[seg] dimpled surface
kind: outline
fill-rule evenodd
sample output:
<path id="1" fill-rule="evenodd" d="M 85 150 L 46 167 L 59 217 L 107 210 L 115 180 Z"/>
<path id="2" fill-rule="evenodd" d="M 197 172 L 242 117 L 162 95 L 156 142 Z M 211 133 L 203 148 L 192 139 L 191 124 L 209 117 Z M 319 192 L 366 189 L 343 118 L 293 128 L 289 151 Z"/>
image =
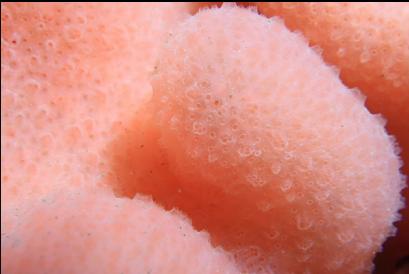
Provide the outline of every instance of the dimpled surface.
<path id="1" fill-rule="evenodd" d="M 148 76 L 153 67 L 157 51 L 166 30 L 187 16 L 187 8 L 181 4 L 92 4 L 52 4 L 40 5 L 34 4 L 2 3 L 1 77 L 2 157 L 2 188 L 11 202 L 12 198 L 44 193 L 64 181 L 80 184 L 97 184 L 104 180 L 107 173 L 104 149 L 131 121 L 144 97 L 151 92 Z"/>
<path id="2" fill-rule="evenodd" d="M 165 211 L 153 202 L 137 196 L 132 200 L 112 197 L 112 192 L 78 190 L 55 194 L 51 193 L 34 203 L 36 207 L 27 213 L 19 228 L 2 239 L 2 273 L 150 273 L 196 273 L 199 268 L 201 273 L 239 273 L 224 251 L 215 249 L 210 245 L 207 234 L 195 231 L 185 217 L 175 211 L 170 213 Z"/>
<path id="3" fill-rule="evenodd" d="M 197 273 L 198 266 L 213 274 L 219 267 L 222 273 L 230 267 L 223 267 L 223 256 L 210 248 L 206 237 L 195 232 L 185 220 L 156 207 L 150 202 L 119 200 L 112 194 L 98 194 L 106 184 L 111 184 L 116 178 L 111 168 L 111 143 L 130 129 L 139 132 L 139 125 L 132 122 L 140 105 L 150 93 L 149 75 L 153 69 L 158 49 L 167 30 L 185 18 L 193 7 L 187 4 L 160 3 L 70 4 L 1 3 L 1 205 L 2 273 L 150 273 L 164 273 L 163 268 L 178 273 Z M 74 188 L 82 195 L 69 198 L 61 193 L 54 197 L 50 194 L 60 189 L 69 193 L 68 188 Z M 140 234 L 133 234 L 132 229 L 139 231 L 153 229 L 149 239 L 141 238 Z M 83 186 L 98 186 L 89 195 Z M 134 144 L 132 140 L 124 138 L 120 142 Z M 176 228 L 179 223 L 187 236 Z M 138 161 L 138 167 L 144 167 L 143 161 Z M 138 242 L 130 241 L 137 236 Z"/>
<path id="4" fill-rule="evenodd" d="M 283 266 L 293 264 L 299 270 L 303 261 L 310 262 L 321 257 L 310 251 L 320 245 L 315 242 L 287 242 L 299 232 L 290 225 L 279 232 L 270 222 L 262 223 L 259 216 L 281 221 L 288 212 L 278 215 L 260 213 L 271 210 L 271 193 L 243 200 L 231 194 L 235 189 L 227 192 L 217 184 L 195 184 L 194 188 L 187 186 L 187 181 L 176 178 L 180 173 L 167 170 L 170 163 L 154 140 L 160 134 L 148 124 L 142 126 L 136 116 L 145 120 L 139 107 L 151 90 L 148 77 L 154 69 L 154 62 L 166 32 L 191 12 L 206 4 L 91 4 L 45 4 L 1 3 L 1 120 L 1 190 L 2 259 L 10 251 L 12 255 L 7 269 L 24 271 L 24 262 L 28 261 L 42 269 L 55 269 L 43 259 L 48 257 L 63 269 L 74 269 L 76 265 L 63 265 L 63 259 L 70 263 L 76 260 L 67 249 L 47 246 L 35 237 L 51 238 L 56 245 L 73 244 L 70 248 L 78 250 L 81 254 L 89 252 L 96 255 L 86 261 L 87 267 L 98 272 L 101 255 L 107 244 L 110 251 L 132 248 L 126 232 L 120 229 L 109 229 L 110 235 L 100 229 L 108 223 L 124 222 L 118 215 L 133 216 L 131 211 L 142 218 L 147 205 L 141 201 L 123 201 L 107 195 L 73 198 L 73 207 L 79 204 L 79 213 L 68 206 L 67 197 L 59 194 L 64 201 L 49 204 L 50 193 L 55 188 L 76 187 L 79 192 L 81 185 L 111 185 L 121 195 L 133 197 L 136 192 L 149 194 L 168 209 L 177 206 L 189 215 L 196 230 L 207 229 L 215 243 L 221 243 L 233 250 L 238 262 L 247 267 L 262 272 L 275 270 L 262 262 L 269 261 L 275 266 L 280 257 Z M 79 241 L 73 230 L 88 236 L 88 226 L 96 225 L 95 241 L 108 240 L 95 248 Z M 285 201 L 291 201 L 297 197 L 290 192 L 295 189 L 297 195 L 303 195 L 294 185 L 294 181 L 278 181 L 281 191 L 291 190 Z M 88 205 L 88 200 L 101 204 L 104 199 L 124 206 L 116 212 L 101 205 L 102 211 Z M 344 234 L 329 233 L 326 240 L 349 242 L 357 238 L 348 231 Z M 61 224 L 51 219 L 54 212 L 71 221 L 73 229 L 61 230 Z M 89 215 L 83 207 L 89 207 L 96 215 L 106 211 L 105 223 L 93 223 L 95 215 Z M 109 260 L 114 270 L 132 263 L 132 257 L 121 265 L 114 259 L 127 257 L 113 255 Z M 55 231 L 73 232 L 72 242 L 61 239 Z M 153 222 L 148 221 L 135 224 L 130 220 L 124 226 L 147 227 Z M 173 218 L 158 209 L 153 211 L 159 219 Z M 296 224 L 309 231 L 309 223 L 299 217 Z M 271 165 L 274 172 L 280 174 L 287 164 Z M 292 219 L 301 207 L 299 200 L 289 215 Z M 195 252 L 179 253 L 185 260 L 191 253 L 193 262 Z M 298 247 L 296 256 L 276 255 L 286 253 L 293 254 L 296 243 Z M 376 217 L 370 224 L 370 233 L 378 220 Z M 335 268 L 343 260 L 338 258 L 332 262 Z M 206 240 L 197 240 L 203 243 L 202 250 L 207 250 Z M 276 252 L 265 252 L 267 244 Z M 201 262 L 193 264 L 194 274 Z M 160 251 L 150 255 L 152 261 L 156 254 L 163 255 Z M 18 247 L 22 239 L 25 252 Z M 288 165 L 283 177 L 293 168 Z M 167 229 L 160 231 L 174 237 Z M 324 191 L 323 198 L 330 194 Z"/>
<path id="5" fill-rule="evenodd" d="M 401 154 L 404 162 L 403 170 L 404 174 L 409 175 L 409 30 L 408 26 L 409 18 L 409 3 L 257 3 L 260 13 L 269 16 L 279 16 L 284 19 L 286 26 L 293 30 L 298 30 L 303 33 L 312 45 L 318 45 L 323 51 L 323 57 L 326 61 L 339 67 L 341 79 L 349 86 L 359 88 L 367 97 L 366 104 L 370 111 L 383 114 L 387 121 L 386 129 L 395 136 L 402 150 Z M 403 220 L 398 225 L 399 230 L 398 237 L 386 245 L 386 256 L 392 252 L 398 253 L 393 257 L 402 256 L 409 253 L 409 208 L 402 210 Z M 409 200 L 409 189 L 404 190 L 404 196 Z M 384 270 L 379 273 L 388 272 L 393 270 Z"/>
<path id="6" fill-rule="evenodd" d="M 169 160 L 170 169 L 178 180 L 182 195 L 186 192 L 186 199 L 200 199 L 216 205 L 218 219 L 210 218 L 205 223 L 214 239 L 230 250 L 236 250 L 238 257 L 250 271 L 262 266 L 280 273 L 309 271 L 313 273 L 360 273 L 370 270 L 372 257 L 392 230 L 392 222 L 398 218 L 396 213 L 401 204 L 399 192 L 404 184 L 399 170 L 400 164 L 391 139 L 384 130 L 382 119 L 369 113 L 363 105 L 364 100 L 357 91 L 347 89 L 341 82 L 332 68 L 326 66 L 318 54 L 307 46 L 301 36 L 290 32 L 277 19 L 269 20 L 248 10 L 232 7 L 201 11 L 172 32 L 159 59 L 153 78 L 153 107 L 156 111 L 153 118 L 159 132 L 159 146 L 163 148 Z M 191 219 L 203 219 L 198 210 L 189 212 Z"/>
<path id="7" fill-rule="evenodd" d="M 367 97 L 367 105 L 370 110 L 377 113 L 382 113 L 388 120 L 387 128 L 398 138 L 398 142 L 402 146 L 404 158 L 409 160 L 409 130 L 409 30 L 407 24 L 409 20 L 409 3 L 261 3 L 257 5 L 261 13 L 269 16 L 276 15 L 281 16 L 289 28 L 295 30 L 300 30 L 309 40 L 312 45 L 317 45 L 322 48 L 324 59 L 340 68 L 341 78 L 347 85 L 360 88 Z"/>
<path id="8" fill-rule="evenodd" d="M 2 203 L 10 207 L 32 197 L 44 195 L 52 189 L 72 185 L 98 185 L 112 180 L 107 162 L 108 156 L 107 147 L 113 139 L 128 127 L 136 125 L 130 123 L 143 100 L 151 91 L 148 77 L 153 67 L 158 47 L 167 30 L 188 15 L 188 7 L 183 4 L 151 4 L 147 3 L 137 4 L 122 3 L 114 4 L 63 4 L 1 3 L 1 120 L 1 175 Z"/>

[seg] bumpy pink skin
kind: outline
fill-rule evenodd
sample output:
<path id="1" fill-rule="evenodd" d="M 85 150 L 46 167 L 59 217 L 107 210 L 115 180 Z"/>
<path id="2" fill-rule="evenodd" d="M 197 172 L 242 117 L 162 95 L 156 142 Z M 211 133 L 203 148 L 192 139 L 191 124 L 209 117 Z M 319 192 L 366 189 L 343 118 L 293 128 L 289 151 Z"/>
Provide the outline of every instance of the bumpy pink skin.
<path id="1" fill-rule="evenodd" d="M 135 4 L 57 4 L 1 3 L 1 78 L 1 147 L 2 259 L 6 273 L 48 270 L 53 273 L 120 271 L 147 255 L 152 267 L 197 273 L 198 266 L 233 269 L 223 254 L 210 249 L 206 237 L 197 233 L 178 215 L 166 213 L 149 202 L 120 200 L 97 188 L 90 193 L 82 187 L 109 185 L 120 195 L 132 197 L 137 193 L 148 194 L 167 209 L 178 207 L 191 218 L 195 229 L 209 231 L 213 242 L 234 251 L 241 268 L 263 273 L 284 269 L 336 272 L 337 265 L 343 262 L 340 273 L 368 267 L 372 254 L 387 233 L 397 207 L 399 183 L 396 158 L 384 131 L 350 94 L 341 96 L 339 90 L 345 90 L 330 70 L 296 37 L 274 22 L 273 27 L 281 36 L 260 41 L 261 34 L 272 36 L 263 19 L 244 11 L 222 9 L 215 18 L 206 11 L 175 33 L 184 38 L 184 28 L 197 21 L 211 19 L 204 32 L 181 44 L 180 54 L 165 54 L 165 67 L 154 67 L 161 46 L 169 30 L 201 6 L 187 3 Z M 199 144 L 191 139 L 204 129 L 197 123 L 193 133 L 183 129 L 176 138 L 172 129 L 175 119 L 159 128 L 153 126 L 150 116 L 163 107 L 159 100 L 177 102 L 172 108 L 193 131 L 193 125 L 186 117 L 186 107 L 193 106 L 194 121 L 203 121 L 195 101 L 178 101 L 179 93 L 169 93 L 168 99 L 160 95 L 169 91 L 156 80 L 155 102 L 147 112 L 139 110 L 151 93 L 150 76 L 156 69 L 164 80 L 174 77 L 174 88 L 186 89 L 185 83 L 175 83 L 181 79 L 199 83 L 198 92 L 208 87 L 186 74 L 198 72 L 190 61 L 180 70 L 167 69 L 166 62 L 182 65 L 180 56 L 201 57 L 198 66 L 218 64 L 242 43 L 250 43 L 251 48 L 237 53 L 237 64 L 226 64 L 229 75 L 212 71 L 212 67 L 204 67 L 202 78 L 212 84 L 211 93 L 220 96 L 204 104 L 206 110 L 234 107 L 206 125 L 214 122 L 219 140 L 225 140 L 221 132 L 229 127 L 218 122 L 241 113 L 237 130 L 251 133 L 240 142 L 252 146 L 222 145 L 193 161 L 184 151 L 188 145 L 205 150 L 215 143 L 210 135 L 199 135 Z M 151 247 L 157 238 L 135 245 L 129 239 L 135 236 L 123 227 L 152 229 L 154 223 L 149 216 L 153 216 L 164 226 L 154 231 L 161 233 L 158 242 L 166 243 L 166 253 Z M 219 35 L 224 45 L 221 57 L 214 55 L 220 50 L 206 41 L 207 34 L 218 35 L 224 23 L 231 29 L 237 30 L 238 37 Z M 235 84 L 247 105 L 235 98 L 231 102 L 223 84 L 226 78 Z M 166 259 L 175 254 L 193 262 L 185 267 Z M 129 254 L 116 255 L 121 249 L 145 249 L 134 258 Z M 72 187 L 84 193 L 78 194 L 51 194 L 58 190 Z M 182 223 L 190 240 L 185 241 L 172 222 Z M 253 176 L 265 172 L 267 184 L 258 189 L 248 183 L 263 184 L 263 176 Z M 306 97 L 322 108 L 304 106 Z M 360 205 L 376 210 L 355 212 Z M 296 87 L 302 82 L 308 85 L 296 91 L 289 83 Z M 270 137 L 264 125 L 276 129 Z M 186 168 L 191 168 L 199 175 L 185 174 Z M 272 51 L 269 46 L 290 48 Z M 315 77 L 308 73 L 316 68 L 319 72 Z M 352 105 L 349 114 L 345 113 L 345 105 Z M 344 132 L 335 126 L 339 123 L 346 127 Z M 167 235 L 174 237 L 177 241 L 161 238 Z M 326 91 L 338 91 L 332 98 Z M 202 259 L 190 247 L 197 247 Z M 374 146 L 374 156 L 366 153 Z M 88 237 L 89 226 L 96 228 Z M 315 219 L 310 228 L 309 219 L 305 215 Z M 277 115 L 268 114 L 273 106 Z M 352 177 L 342 171 L 353 170 Z M 101 214 L 103 219 L 94 219 L 95 214 Z M 318 135 L 315 144 L 309 138 Z M 363 204 L 350 203 L 355 198 Z M 234 131 L 230 136 L 242 138 Z M 304 149 L 296 144 L 306 142 Z M 307 57 L 302 62 L 298 54 Z M 146 219 L 139 223 L 133 218 Z M 280 92 L 272 94 L 272 87 Z M 268 109 L 264 115 L 259 110 Z M 62 217 L 55 220 L 55 213 Z M 148 270 L 140 267 L 137 272 Z"/>
<path id="2" fill-rule="evenodd" d="M 133 122 L 136 113 L 151 92 L 150 75 L 156 61 L 158 51 L 166 36 L 168 29 L 187 17 L 192 7 L 186 3 L 139 3 L 86 3 L 50 3 L 46 4 L 26 3 L 1 3 L 1 202 L 2 208 L 14 209 L 13 214 L 2 216 L 2 228 L 9 230 L 13 226 L 20 208 L 32 199 L 38 199 L 50 192 L 70 186 L 99 186 L 116 182 L 116 175 L 111 163 L 111 143 L 130 130 L 140 130 Z M 120 141 L 125 144 L 133 141 L 129 139 Z"/>
<path id="3" fill-rule="evenodd" d="M 232 7 L 201 11 L 174 30 L 165 46 L 153 78 L 153 95 L 154 121 L 158 128 L 160 145 L 166 152 L 171 170 L 178 182 L 178 186 L 188 199 L 203 199 L 215 204 L 220 213 L 207 213 L 219 216 L 225 214 L 225 218 L 207 218 L 207 227 L 216 240 L 228 249 L 255 246 L 244 256 L 248 265 L 267 265 L 283 272 L 308 270 L 314 273 L 359 273 L 370 270 L 373 256 L 384 240 L 393 230 L 392 222 L 397 219 L 397 210 L 402 206 L 399 193 L 404 184 L 399 170 L 400 164 L 391 139 L 384 130 L 382 119 L 369 113 L 363 105 L 364 101 L 357 91 L 348 90 L 340 81 L 333 69 L 326 65 L 315 51 L 309 48 L 301 36 L 290 32 L 276 19 L 269 20 L 248 10 Z M 204 218 L 192 210 L 189 216 L 194 220 Z M 206 187 L 215 191 L 206 193 Z"/>
<path id="4" fill-rule="evenodd" d="M 340 70 L 340 77 L 349 87 L 357 87 L 367 96 L 366 105 L 372 113 L 381 113 L 387 120 L 386 129 L 396 137 L 398 143 L 402 150 L 401 154 L 404 163 L 403 173 L 409 176 L 409 33 L 408 29 L 409 15 L 409 3 L 256 3 L 259 12 L 267 16 L 280 16 L 291 30 L 301 31 L 312 45 L 321 47 L 324 60 L 337 66 Z M 392 267 L 400 256 L 409 255 L 409 206 L 402 211 L 402 221 L 397 224 L 399 234 L 388 242 L 379 263 L 386 266 Z M 388 273 L 394 270 L 390 268 L 386 269 L 380 268 L 378 273 Z M 404 196 L 409 200 L 409 188 L 405 189 Z"/>
<path id="5" fill-rule="evenodd" d="M 211 248 L 206 237 L 194 231 L 185 219 L 166 212 L 149 202 L 120 200 L 96 187 L 89 195 L 83 186 L 114 185 L 118 179 L 116 172 L 119 168 L 130 174 L 135 167 L 122 162 L 112 163 L 112 154 L 121 153 L 126 155 L 126 151 L 111 151 L 111 144 L 115 139 L 116 149 L 124 144 L 136 145 L 132 139 L 118 138 L 131 130 L 139 132 L 139 128 L 133 121 L 140 106 L 151 92 L 149 75 L 153 70 L 159 48 L 168 30 L 185 18 L 197 7 L 187 3 L 86 3 L 50 3 L 46 4 L 26 3 L 1 3 L 1 189 L 2 273 L 144 273 L 157 269 L 156 273 L 164 273 L 166 269 L 180 273 L 197 273 L 198 267 L 213 274 L 219 268 L 222 273 L 233 268 L 223 264 L 224 257 Z M 51 204 L 48 197 L 56 191 L 69 192 L 68 187 L 83 193 L 71 199 L 60 193 Z M 157 238 L 142 239 L 135 232 L 153 229 L 151 236 L 159 234 Z M 179 223 L 186 232 L 187 238 L 178 229 Z M 137 166 L 143 170 L 144 161 L 139 161 Z M 133 237 L 139 237 L 136 243 L 131 241 Z M 127 253 L 118 254 L 123 250 L 131 250 Z"/>
<path id="6" fill-rule="evenodd" d="M 154 202 L 138 196 L 132 200 L 112 197 L 112 191 L 76 189 L 78 190 L 50 194 L 32 204 L 33 208 L 27 212 L 17 229 L 2 237 L 1 259 L 2 263 L 1 272 L 13 274 L 24 273 L 28 274 L 41 273 L 90 273 L 196 273 L 200 268 L 200 273 L 239 273 L 225 252 L 210 245 L 207 234 L 195 231 L 186 218 L 176 211 L 167 212 L 157 206 Z"/>
<path id="7" fill-rule="evenodd" d="M 318 45 L 323 51 L 323 57 L 326 61 L 339 67 L 342 80 L 349 86 L 360 88 L 367 97 L 367 106 L 373 112 L 382 114 L 388 119 L 387 129 L 396 136 L 403 149 L 404 159 L 409 159 L 409 65 L 409 33 L 407 25 L 409 18 L 409 3 L 258 3 L 259 12 L 267 16 L 279 16 L 284 19 L 286 26 L 293 30 L 301 31 L 309 41 L 311 45 Z"/>
<path id="8" fill-rule="evenodd" d="M 9 206 L 22 200 L 47 194 L 50 190 L 71 185 L 100 185 L 113 180 L 109 162 L 110 153 L 107 149 L 111 142 L 124 132 L 135 126 L 132 122 L 140 106 L 151 92 L 149 77 L 157 58 L 157 54 L 168 30 L 189 15 L 190 5 L 182 3 L 116 3 L 69 3 L 38 4 L 32 3 L 1 3 L 1 117 L 2 121 L 1 136 L 1 173 L 2 203 L 6 201 Z"/>

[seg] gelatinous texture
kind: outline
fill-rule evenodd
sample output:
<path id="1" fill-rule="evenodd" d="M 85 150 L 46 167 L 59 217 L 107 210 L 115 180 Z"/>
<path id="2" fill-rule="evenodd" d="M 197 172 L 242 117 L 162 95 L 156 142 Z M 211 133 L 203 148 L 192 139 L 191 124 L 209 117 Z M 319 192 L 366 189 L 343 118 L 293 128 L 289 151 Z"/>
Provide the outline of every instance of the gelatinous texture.
<path id="1" fill-rule="evenodd" d="M 33 209 L 26 213 L 17 229 L 2 237 L 1 257 L 2 261 L 1 273 L 29 273 L 142 273 L 196 273 L 200 268 L 200 273 L 239 273 L 227 254 L 220 249 L 216 249 L 211 246 L 206 233 L 195 231 L 186 218 L 176 211 L 167 212 L 157 206 L 154 202 L 138 196 L 132 200 L 112 197 L 112 192 L 78 189 L 74 191 L 67 191 L 58 194 L 52 193 L 35 202 Z"/>
<path id="2" fill-rule="evenodd" d="M 402 150 L 402 157 L 404 162 L 403 173 L 409 176 L 409 30 L 408 26 L 409 18 L 409 3 L 257 3 L 260 13 L 269 16 L 279 16 L 283 18 L 285 23 L 290 29 L 301 31 L 312 45 L 321 47 L 324 60 L 339 67 L 341 79 L 350 87 L 358 87 L 367 97 L 366 105 L 372 113 L 381 113 L 387 120 L 386 129 L 395 136 Z M 398 224 L 399 231 L 396 239 L 386 245 L 385 255 L 397 252 L 396 256 L 405 254 L 409 254 L 409 207 L 402 211 L 404 220 Z M 409 189 L 405 189 L 404 196 L 409 200 Z M 379 272 L 384 273 L 393 271 L 385 269 Z"/>
<path id="3" fill-rule="evenodd" d="M 172 31 L 161 55 L 153 76 L 153 124 L 157 126 L 159 144 L 167 158 L 170 172 L 174 175 L 173 183 L 185 201 L 180 207 L 196 222 L 206 227 L 214 240 L 235 253 L 244 266 L 251 270 L 262 267 L 283 271 L 322 273 L 359 273 L 371 268 L 373 256 L 385 238 L 393 232 L 392 224 L 397 218 L 397 211 L 401 205 L 399 192 L 404 184 L 399 170 L 400 164 L 391 138 L 384 130 L 382 119 L 368 112 L 358 91 L 348 89 L 342 84 L 334 70 L 325 64 L 317 53 L 309 47 L 300 35 L 290 32 L 276 19 L 269 20 L 251 11 L 234 7 L 201 11 Z M 191 206 L 197 201 L 202 201 L 198 207 Z M 210 210 L 201 211 L 204 206 Z"/>

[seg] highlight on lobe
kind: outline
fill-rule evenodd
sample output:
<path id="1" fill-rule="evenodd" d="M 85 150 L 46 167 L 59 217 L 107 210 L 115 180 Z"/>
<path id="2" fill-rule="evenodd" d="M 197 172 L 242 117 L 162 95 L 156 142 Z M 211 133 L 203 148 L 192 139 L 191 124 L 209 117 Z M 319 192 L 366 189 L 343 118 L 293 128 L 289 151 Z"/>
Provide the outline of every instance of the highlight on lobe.
<path id="1" fill-rule="evenodd" d="M 409 70 L 409 34 L 405 23 L 409 18 L 409 5 L 405 3 L 189 3 L 10 3 L 1 4 L 1 273 L 19 274 L 56 273 L 258 273 L 320 273 L 399 273 L 406 270 L 409 251 L 409 218 L 403 197 L 408 197 L 404 174 L 408 172 Z"/>

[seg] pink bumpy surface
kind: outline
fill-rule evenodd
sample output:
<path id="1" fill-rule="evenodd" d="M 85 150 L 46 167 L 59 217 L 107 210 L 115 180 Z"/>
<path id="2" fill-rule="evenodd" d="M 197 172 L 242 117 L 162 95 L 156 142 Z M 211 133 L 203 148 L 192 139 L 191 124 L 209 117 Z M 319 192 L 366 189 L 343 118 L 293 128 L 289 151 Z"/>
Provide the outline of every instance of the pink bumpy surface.
<path id="1" fill-rule="evenodd" d="M 112 192 L 89 189 L 78 189 L 57 193 L 51 193 L 29 205 L 34 208 L 28 210 L 17 229 L 2 238 L 2 273 L 18 274 L 23 273 L 108 273 L 196 273 L 200 268 L 200 273 L 239 273 L 235 265 L 226 253 L 220 249 L 216 249 L 211 246 L 206 233 L 194 231 L 186 217 L 176 211 L 166 212 L 152 201 L 138 196 L 132 200 L 112 197 Z"/>
<path id="2" fill-rule="evenodd" d="M 336 71 L 325 64 L 317 53 L 309 47 L 300 35 L 292 33 L 276 19 L 269 20 L 251 11 L 234 7 L 206 10 L 190 18 L 190 13 L 207 4 L 175 3 L 59 4 L 1 3 L 1 179 L 2 273 L 233 273 L 240 272 L 279 273 L 309 271 L 313 273 L 359 273 L 369 270 L 373 256 L 386 236 L 393 234 L 392 222 L 398 219 L 396 212 L 401 205 L 399 192 L 403 185 L 393 141 L 384 130 L 382 118 L 370 114 L 363 105 L 363 97 L 356 91 L 347 89 L 339 80 Z M 142 198 L 141 194 L 151 196 L 153 201 Z"/>
<path id="3" fill-rule="evenodd" d="M 258 3 L 257 7 L 262 14 L 269 16 L 279 16 L 283 18 L 287 27 L 293 30 L 301 31 L 313 46 L 320 46 L 324 60 L 337 66 L 340 70 L 340 77 L 349 87 L 357 87 L 367 96 L 366 105 L 372 113 L 381 113 L 387 120 L 386 129 L 396 137 L 399 145 L 402 150 L 401 154 L 404 162 L 403 173 L 409 176 L 409 31 L 408 27 L 409 17 L 409 3 Z M 403 220 L 397 224 L 399 230 L 397 237 L 390 239 L 385 247 L 384 257 L 379 258 L 381 263 L 391 266 L 401 256 L 409 254 L 409 206 L 402 211 Z M 404 195 L 409 200 L 409 188 L 405 188 Z M 392 269 L 381 269 L 379 273 L 385 273 L 393 271 Z"/>
<path id="4" fill-rule="evenodd" d="M 203 222 L 216 241 L 230 250 L 245 249 L 243 257 L 250 270 L 264 265 L 282 272 L 309 270 L 313 273 L 357 273 L 371 269 L 373 256 L 387 236 L 394 232 L 392 224 L 397 218 L 397 210 L 402 206 L 399 193 L 403 186 L 403 179 L 399 171 L 400 164 L 391 137 L 386 133 L 382 119 L 369 113 L 359 92 L 345 87 L 333 69 L 325 64 L 317 53 L 311 49 L 300 35 L 291 32 L 277 19 L 270 20 L 251 11 L 234 7 L 201 11 L 180 25 L 170 36 L 159 59 L 153 78 L 153 122 L 159 130 L 159 146 L 163 148 L 169 160 L 170 169 L 178 181 L 178 186 L 187 199 L 199 199 L 215 206 L 216 213 L 209 212 L 218 218 L 209 217 Z M 189 212 L 193 222 L 206 218 L 199 210 Z M 206 187 L 215 191 L 205 192 Z"/>

